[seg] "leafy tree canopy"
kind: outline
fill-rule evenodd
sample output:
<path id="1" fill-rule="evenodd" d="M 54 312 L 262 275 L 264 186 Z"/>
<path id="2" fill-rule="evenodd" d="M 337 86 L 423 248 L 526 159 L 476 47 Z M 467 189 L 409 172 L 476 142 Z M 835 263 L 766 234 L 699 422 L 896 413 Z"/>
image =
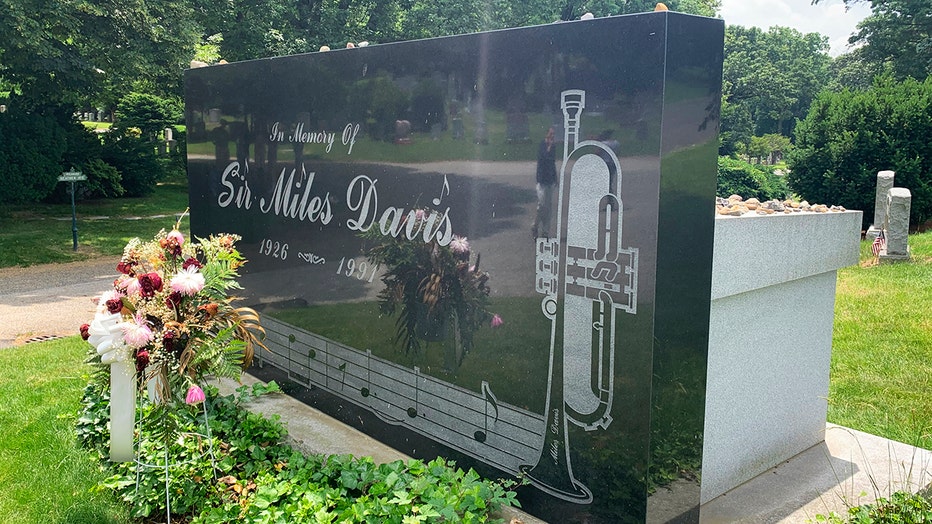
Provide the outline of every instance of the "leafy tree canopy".
<path id="1" fill-rule="evenodd" d="M 828 38 L 817 33 L 804 34 L 794 29 L 776 26 L 764 31 L 755 27 L 748 28 L 733 25 L 726 28 L 723 76 L 725 105 L 722 125 L 730 134 L 723 137 L 723 154 L 729 154 L 739 149 L 737 143 L 749 144 L 751 136 L 772 133 L 790 135 L 795 119 L 804 117 L 813 99 L 829 80 L 829 67 L 830 63 Z"/>
<path id="2" fill-rule="evenodd" d="M 852 44 L 863 44 L 862 55 L 864 60 L 882 69 L 888 67 L 898 79 L 910 77 L 922 80 L 932 73 L 932 4 L 926 0 L 870 0 L 872 14 L 859 23 L 857 31 L 848 41 Z M 861 3 L 868 0 L 844 0 L 845 4 Z"/>
<path id="3" fill-rule="evenodd" d="M 77 104 L 101 95 L 109 89 L 116 89 L 141 79 L 148 80 L 170 91 L 180 88 L 180 73 L 193 55 L 193 47 L 199 36 L 199 28 L 192 17 L 193 11 L 186 1 L 148 2 L 141 0 L 99 0 L 92 2 L 81 0 L 0 0 L 0 10 L 5 14 L 0 19 L 0 74 L 28 104 Z"/>

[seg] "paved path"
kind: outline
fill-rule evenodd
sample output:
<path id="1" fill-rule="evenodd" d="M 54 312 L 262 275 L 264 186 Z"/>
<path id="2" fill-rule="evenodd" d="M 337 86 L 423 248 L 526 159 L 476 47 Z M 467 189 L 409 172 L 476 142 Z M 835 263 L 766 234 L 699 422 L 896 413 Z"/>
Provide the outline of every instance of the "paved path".
<path id="1" fill-rule="evenodd" d="M 23 268 L 0 268 L 0 348 L 19 345 L 33 337 L 50 335 L 65 336 L 77 334 L 80 325 L 91 320 L 95 310 L 94 299 L 112 286 L 113 280 L 118 276 L 116 268 L 119 257 L 105 257 L 85 261 L 62 264 L 48 264 Z"/>

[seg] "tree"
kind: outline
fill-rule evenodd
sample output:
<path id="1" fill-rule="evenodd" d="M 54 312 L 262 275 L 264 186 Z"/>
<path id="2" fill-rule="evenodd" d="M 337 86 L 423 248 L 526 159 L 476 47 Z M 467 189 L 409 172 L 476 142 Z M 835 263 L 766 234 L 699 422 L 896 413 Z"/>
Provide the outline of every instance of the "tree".
<path id="1" fill-rule="evenodd" d="M 829 68 L 830 80 L 826 88 L 836 91 L 847 89 L 863 91 L 869 89 L 873 83 L 873 79 L 884 72 L 892 72 L 892 69 L 868 60 L 864 57 L 864 48 L 860 47 L 834 58 Z"/>
<path id="2" fill-rule="evenodd" d="M 201 30 L 193 20 L 190 5 L 183 0 L 170 2 L 147 2 L 143 0 L 97 0 L 91 3 L 81 0 L 0 0 L 0 9 L 5 14 L 0 19 L 0 75 L 11 84 L 26 106 L 59 105 L 64 104 L 75 105 L 104 94 L 109 89 L 121 89 L 139 80 L 147 80 L 168 92 L 180 93 L 180 73 L 193 56 L 193 49 Z"/>
<path id="3" fill-rule="evenodd" d="M 825 91 L 819 95 L 806 117 L 796 128 L 796 144 L 788 159 L 790 172 L 787 176 L 791 189 L 810 201 L 830 202 L 852 209 L 870 210 L 874 206 L 876 173 L 881 170 L 895 170 L 897 186 L 907 188 L 912 192 L 911 223 L 917 225 L 932 216 L 932 143 L 927 138 L 932 135 L 932 76 L 921 82 L 909 78 L 901 83 L 886 75 L 879 78 L 871 89 L 862 92 L 847 90 L 839 92 Z M 867 213 L 864 218 L 866 226 L 871 217 Z"/>
<path id="4" fill-rule="evenodd" d="M 183 122 L 183 112 L 181 100 L 176 99 L 162 98 L 151 94 L 132 92 L 121 98 L 117 106 L 116 115 L 119 126 L 123 128 L 133 127 L 141 129 L 144 139 L 151 141 L 155 141 L 162 130 L 171 125 Z"/>
<path id="5" fill-rule="evenodd" d="M 932 73 L 932 3 L 927 1 L 909 0 L 871 0 L 872 14 L 858 24 L 857 32 L 848 40 L 852 44 L 864 44 L 862 55 L 865 61 L 869 62 L 882 69 L 888 65 L 897 79 L 912 77 L 920 80 Z M 859 3 L 866 0 L 843 0 L 847 4 Z"/>
<path id="6" fill-rule="evenodd" d="M 796 119 L 804 117 L 814 97 L 828 82 L 828 67 L 831 62 L 827 37 L 815 33 L 803 34 L 793 29 L 784 27 L 771 27 L 766 33 L 757 27 L 727 26 L 725 38 L 725 57 L 723 67 L 724 101 L 731 113 L 727 114 L 723 111 L 723 133 L 731 142 L 723 142 L 722 154 L 733 152 L 738 142 L 747 144 L 751 136 L 772 133 L 790 135 Z M 749 116 L 753 124 L 752 134 L 748 134 L 746 129 L 733 129 L 728 126 L 735 122 L 727 121 L 727 117 L 744 118 Z"/>
<path id="7" fill-rule="evenodd" d="M 765 162 L 772 165 L 778 162 L 793 147 L 789 138 L 779 134 L 767 134 L 759 137 L 757 136 L 752 137 L 747 148 L 747 153 L 748 157 L 756 159 L 758 163 Z"/>

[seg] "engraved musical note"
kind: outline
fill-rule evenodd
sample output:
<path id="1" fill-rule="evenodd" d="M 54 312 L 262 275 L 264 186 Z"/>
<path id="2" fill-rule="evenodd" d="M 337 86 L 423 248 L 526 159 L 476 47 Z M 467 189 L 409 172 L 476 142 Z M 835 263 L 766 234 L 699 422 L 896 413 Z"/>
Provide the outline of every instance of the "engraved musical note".
<path id="1" fill-rule="evenodd" d="M 419 381 L 420 371 L 419 367 L 414 367 L 415 389 L 415 393 L 414 406 L 407 409 L 407 413 L 410 418 L 417 418 L 419 411 Z"/>
<path id="2" fill-rule="evenodd" d="M 489 409 L 490 405 L 494 412 L 493 425 L 497 422 L 499 414 L 497 398 L 491 390 L 489 383 L 486 381 L 482 381 L 481 388 L 485 399 L 484 428 L 483 430 L 478 430 L 473 434 L 476 441 L 483 443 L 487 440 L 489 421 Z"/>
<path id="3" fill-rule="evenodd" d="M 344 361 L 338 368 L 339 369 L 341 373 L 340 386 L 340 390 L 343 391 L 345 384 L 346 372 L 347 362 Z"/>
<path id="4" fill-rule="evenodd" d="M 435 206 L 439 206 L 445 193 L 448 196 L 450 193 L 450 189 L 447 177 L 447 175 L 445 174 L 440 196 L 431 200 Z"/>
<path id="5" fill-rule="evenodd" d="M 371 393 L 370 387 L 371 385 L 371 350 L 366 350 L 366 385 L 360 389 L 360 394 L 365 398 L 369 397 Z"/>

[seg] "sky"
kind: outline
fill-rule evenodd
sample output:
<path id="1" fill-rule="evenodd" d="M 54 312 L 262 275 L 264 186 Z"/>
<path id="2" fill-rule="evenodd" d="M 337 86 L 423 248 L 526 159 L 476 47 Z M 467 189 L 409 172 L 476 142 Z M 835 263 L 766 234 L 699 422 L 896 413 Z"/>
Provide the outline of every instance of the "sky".
<path id="1" fill-rule="evenodd" d="M 870 14 L 870 2 L 863 2 L 852 5 L 847 12 L 844 3 L 840 0 L 822 0 L 816 5 L 811 5 L 811 0 L 722 0 L 719 14 L 728 25 L 739 25 L 747 27 L 758 27 L 764 30 L 776 25 L 794 28 L 803 33 L 817 32 L 828 37 L 831 48 L 830 55 L 834 57 L 848 50 L 848 37 L 853 33 L 858 22 Z"/>

